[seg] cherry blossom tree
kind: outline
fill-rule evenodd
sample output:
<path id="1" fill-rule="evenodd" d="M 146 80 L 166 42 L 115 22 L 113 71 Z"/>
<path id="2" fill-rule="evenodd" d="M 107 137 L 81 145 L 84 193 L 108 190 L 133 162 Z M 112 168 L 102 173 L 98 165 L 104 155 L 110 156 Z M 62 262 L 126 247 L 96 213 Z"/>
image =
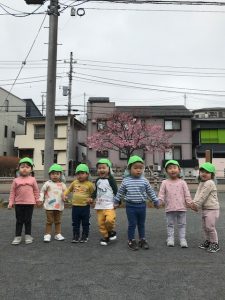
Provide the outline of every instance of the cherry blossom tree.
<path id="1" fill-rule="evenodd" d="M 127 113 L 120 113 L 118 112 L 111 115 L 106 122 L 104 128 L 91 136 L 87 137 L 87 143 L 89 147 L 99 151 L 110 150 L 120 151 L 122 153 L 128 158 L 133 154 L 135 150 L 139 150 L 141 149 L 145 152 L 164 152 L 172 147 L 169 140 L 172 134 L 164 131 L 162 126 L 158 125 L 146 124 L 143 120 L 137 119 L 132 115 Z"/>

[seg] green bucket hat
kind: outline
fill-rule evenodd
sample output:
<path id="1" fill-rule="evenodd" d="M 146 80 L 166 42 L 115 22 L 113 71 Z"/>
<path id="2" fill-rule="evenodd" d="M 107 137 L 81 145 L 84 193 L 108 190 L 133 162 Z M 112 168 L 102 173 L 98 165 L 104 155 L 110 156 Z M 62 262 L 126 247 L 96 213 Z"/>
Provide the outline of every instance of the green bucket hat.
<path id="1" fill-rule="evenodd" d="M 199 169 L 203 169 L 210 173 L 214 173 L 215 175 L 216 170 L 214 165 L 209 162 L 206 162 L 202 164 Z"/>
<path id="2" fill-rule="evenodd" d="M 31 165 L 33 168 L 34 164 L 32 159 L 28 157 L 25 157 L 21 159 L 20 158 L 19 165 L 23 163 L 27 163 Z"/>
<path id="3" fill-rule="evenodd" d="M 89 169 L 87 165 L 85 164 L 80 164 L 76 167 L 75 171 L 76 175 L 78 172 L 84 172 L 89 174 Z"/>
<path id="4" fill-rule="evenodd" d="M 144 162 L 142 158 L 136 155 L 132 156 L 131 156 L 128 161 L 128 166 L 134 163 L 139 162 L 144 164 Z"/>
<path id="5" fill-rule="evenodd" d="M 168 165 L 175 165 L 179 167 L 180 167 L 179 162 L 175 160 L 170 160 L 168 161 L 167 161 L 165 165 L 165 169 L 166 169 Z"/>
<path id="6" fill-rule="evenodd" d="M 49 169 L 49 173 L 54 172 L 63 172 L 63 170 L 62 166 L 57 164 L 53 164 Z"/>
<path id="7" fill-rule="evenodd" d="M 95 165 L 98 166 L 100 164 L 106 164 L 110 169 L 112 166 L 112 164 L 110 160 L 102 158 L 103 159 L 98 160 L 97 164 Z"/>

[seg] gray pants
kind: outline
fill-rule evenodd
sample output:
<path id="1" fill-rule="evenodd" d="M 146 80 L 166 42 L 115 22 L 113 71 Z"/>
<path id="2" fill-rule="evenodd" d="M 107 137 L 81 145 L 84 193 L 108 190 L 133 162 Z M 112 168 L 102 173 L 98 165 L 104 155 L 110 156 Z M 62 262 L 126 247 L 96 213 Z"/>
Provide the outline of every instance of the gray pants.
<path id="1" fill-rule="evenodd" d="M 174 239 L 174 225 L 177 224 L 178 229 L 179 239 L 185 239 L 186 235 L 186 212 L 184 211 L 171 211 L 173 212 L 168 212 L 166 213 L 167 225 L 167 232 L 168 238 Z"/>

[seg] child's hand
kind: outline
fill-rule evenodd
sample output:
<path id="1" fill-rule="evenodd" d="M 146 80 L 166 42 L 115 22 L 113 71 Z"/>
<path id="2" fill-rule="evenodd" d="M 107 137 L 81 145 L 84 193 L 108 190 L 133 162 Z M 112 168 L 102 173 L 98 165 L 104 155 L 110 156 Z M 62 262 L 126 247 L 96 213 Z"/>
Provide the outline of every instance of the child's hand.
<path id="1" fill-rule="evenodd" d="M 12 204 L 8 204 L 8 209 L 12 209 L 14 205 Z"/>
<path id="2" fill-rule="evenodd" d="M 194 211 L 198 212 L 198 208 L 196 204 L 193 202 L 191 203 L 190 204 L 190 208 Z"/>
<path id="3" fill-rule="evenodd" d="M 93 205 L 94 200 L 92 198 L 88 198 L 87 200 L 87 204 L 91 205 L 92 203 Z"/>
<path id="4" fill-rule="evenodd" d="M 156 201 L 158 202 L 154 202 L 154 207 L 157 209 L 159 209 L 160 205 L 160 200 Z"/>
<path id="5" fill-rule="evenodd" d="M 113 207 L 114 205 L 114 209 L 116 209 L 121 205 L 118 203 L 114 203 Z"/>
<path id="6" fill-rule="evenodd" d="M 37 201 L 36 203 L 37 207 L 41 207 L 43 203 L 41 202 L 43 201 Z"/>
<path id="7" fill-rule="evenodd" d="M 96 203 L 92 198 L 92 202 L 90 204 L 91 207 L 94 208 Z"/>
<path id="8" fill-rule="evenodd" d="M 68 197 L 63 194 L 62 195 L 62 201 L 65 202 L 67 201 Z"/>

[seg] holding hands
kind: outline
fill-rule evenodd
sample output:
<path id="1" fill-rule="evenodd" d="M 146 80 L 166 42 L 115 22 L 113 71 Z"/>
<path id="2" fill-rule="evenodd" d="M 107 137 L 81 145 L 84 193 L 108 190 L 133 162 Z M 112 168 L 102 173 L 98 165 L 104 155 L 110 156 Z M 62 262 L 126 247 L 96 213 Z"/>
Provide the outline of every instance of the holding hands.
<path id="1" fill-rule="evenodd" d="M 192 201 L 193 202 L 188 203 L 187 206 L 189 208 L 190 208 L 194 211 L 198 212 L 198 208 L 196 204 Z"/>

